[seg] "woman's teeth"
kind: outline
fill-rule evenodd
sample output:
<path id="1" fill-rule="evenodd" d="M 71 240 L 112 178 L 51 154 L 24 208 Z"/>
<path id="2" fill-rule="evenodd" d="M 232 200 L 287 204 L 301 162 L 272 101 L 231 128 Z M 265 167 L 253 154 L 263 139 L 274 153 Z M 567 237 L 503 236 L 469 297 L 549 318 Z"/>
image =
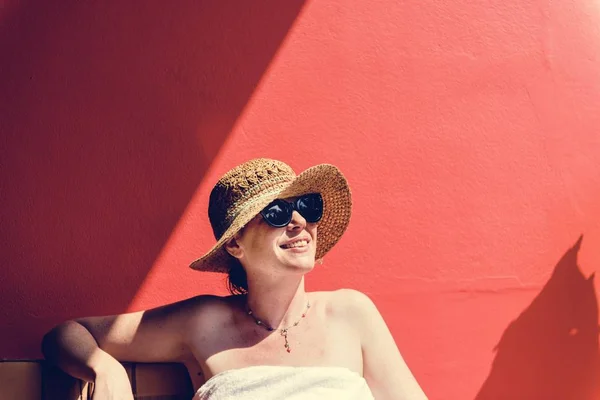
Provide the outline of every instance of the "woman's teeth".
<path id="1" fill-rule="evenodd" d="M 301 240 L 290 244 L 283 245 L 280 247 L 285 248 L 290 248 L 303 247 L 307 245 L 309 241 L 305 240 Z"/>

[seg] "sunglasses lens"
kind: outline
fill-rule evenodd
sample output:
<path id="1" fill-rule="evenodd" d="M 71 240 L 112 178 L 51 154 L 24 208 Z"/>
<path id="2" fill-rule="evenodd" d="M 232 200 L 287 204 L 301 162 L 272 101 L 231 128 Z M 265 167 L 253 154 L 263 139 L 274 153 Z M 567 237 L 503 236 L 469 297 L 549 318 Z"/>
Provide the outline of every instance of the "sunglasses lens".
<path id="1" fill-rule="evenodd" d="M 283 201 L 278 199 L 274 201 L 266 207 L 265 207 L 261 213 L 266 222 L 275 227 L 282 227 L 287 225 L 291 220 L 291 214 L 289 206 Z"/>
<path id="2" fill-rule="evenodd" d="M 307 222 L 313 223 L 317 222 L 322 218 L 323 212 L 323 200 L 320 194 L 314 193 L 299 197 L 296 203 L 297 211 L 305 218 Z"/>

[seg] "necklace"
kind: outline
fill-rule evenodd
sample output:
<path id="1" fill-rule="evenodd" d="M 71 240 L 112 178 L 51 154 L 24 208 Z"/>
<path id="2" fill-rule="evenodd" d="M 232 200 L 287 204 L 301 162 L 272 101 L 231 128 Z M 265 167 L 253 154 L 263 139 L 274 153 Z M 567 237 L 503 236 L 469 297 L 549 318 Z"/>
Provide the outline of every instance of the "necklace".
<path id="1" fill-rule="evenodd" d="M 279 329 L 280 334 L 284 337 L 285 342 L 284 346 L 289 354 L 291 350 L 288 340 L 288 333 L 289 329 L 298 325 L 303 318 L 305 318 L 308 311 L 310 307 L 310 303 L 311 302 L 307 301 L 306 310 L 302 314 L 300 318 L 291 325 L 285 328 Z M 268 324 L 262 321 L 255 316 L 253 312 L 247 303 L 247 310 L 248 308 L 247 314 L 251 316 L 255 321 L 256 324 L 262 327 L 268 331 L 274 331 L 275 329 Z"/>

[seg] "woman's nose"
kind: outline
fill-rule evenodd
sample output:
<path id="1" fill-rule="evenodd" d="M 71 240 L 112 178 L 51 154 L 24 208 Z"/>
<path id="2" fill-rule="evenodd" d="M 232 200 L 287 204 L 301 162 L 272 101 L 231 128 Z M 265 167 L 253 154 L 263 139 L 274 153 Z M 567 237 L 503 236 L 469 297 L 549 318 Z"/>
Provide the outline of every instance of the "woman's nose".
<path id="1" fill-rule="evenodd" d="M 301 228 L 299 229 L 304 229 L 307 223 L 304 217 L 299 213 L 295 210 L 292 213 L 292 218 L 289 224 L 288 225 L 288 229 L 296 229 Z"/>

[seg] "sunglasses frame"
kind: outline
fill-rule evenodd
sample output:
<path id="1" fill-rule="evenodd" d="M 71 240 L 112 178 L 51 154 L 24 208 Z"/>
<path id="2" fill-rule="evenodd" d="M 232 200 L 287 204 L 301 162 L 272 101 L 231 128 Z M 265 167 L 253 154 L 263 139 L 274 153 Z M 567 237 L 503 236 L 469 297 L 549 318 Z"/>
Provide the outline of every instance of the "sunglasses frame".
<path id="1" fill-rule="evenodd" d="M 286 226 L 292 221 L 293 211 L 297 211 L 300 215 L 310 223 L 317 223 L 322 219 L 323 215 L 323 199 L 321 193 L 308 193 L 298 197 L 297 199 L 292 202 L 289 202 L 283 199 L 275 199 L 264 208 L 260 213 L 264 221 L 271 226 L 277 228 L 281 228 Z M 304 198 L 312 195 L 317 195 L 320 200 L 321 206 L 321 214 L 316 221 L 308 221 L 299 209 L 298 202 Z M 271 207 L 275 203 L 285 204 L 285 208 L 289 213 L 289 218 L 285 224 L 274 224 L 265 217 L 265 210 Z"/>

